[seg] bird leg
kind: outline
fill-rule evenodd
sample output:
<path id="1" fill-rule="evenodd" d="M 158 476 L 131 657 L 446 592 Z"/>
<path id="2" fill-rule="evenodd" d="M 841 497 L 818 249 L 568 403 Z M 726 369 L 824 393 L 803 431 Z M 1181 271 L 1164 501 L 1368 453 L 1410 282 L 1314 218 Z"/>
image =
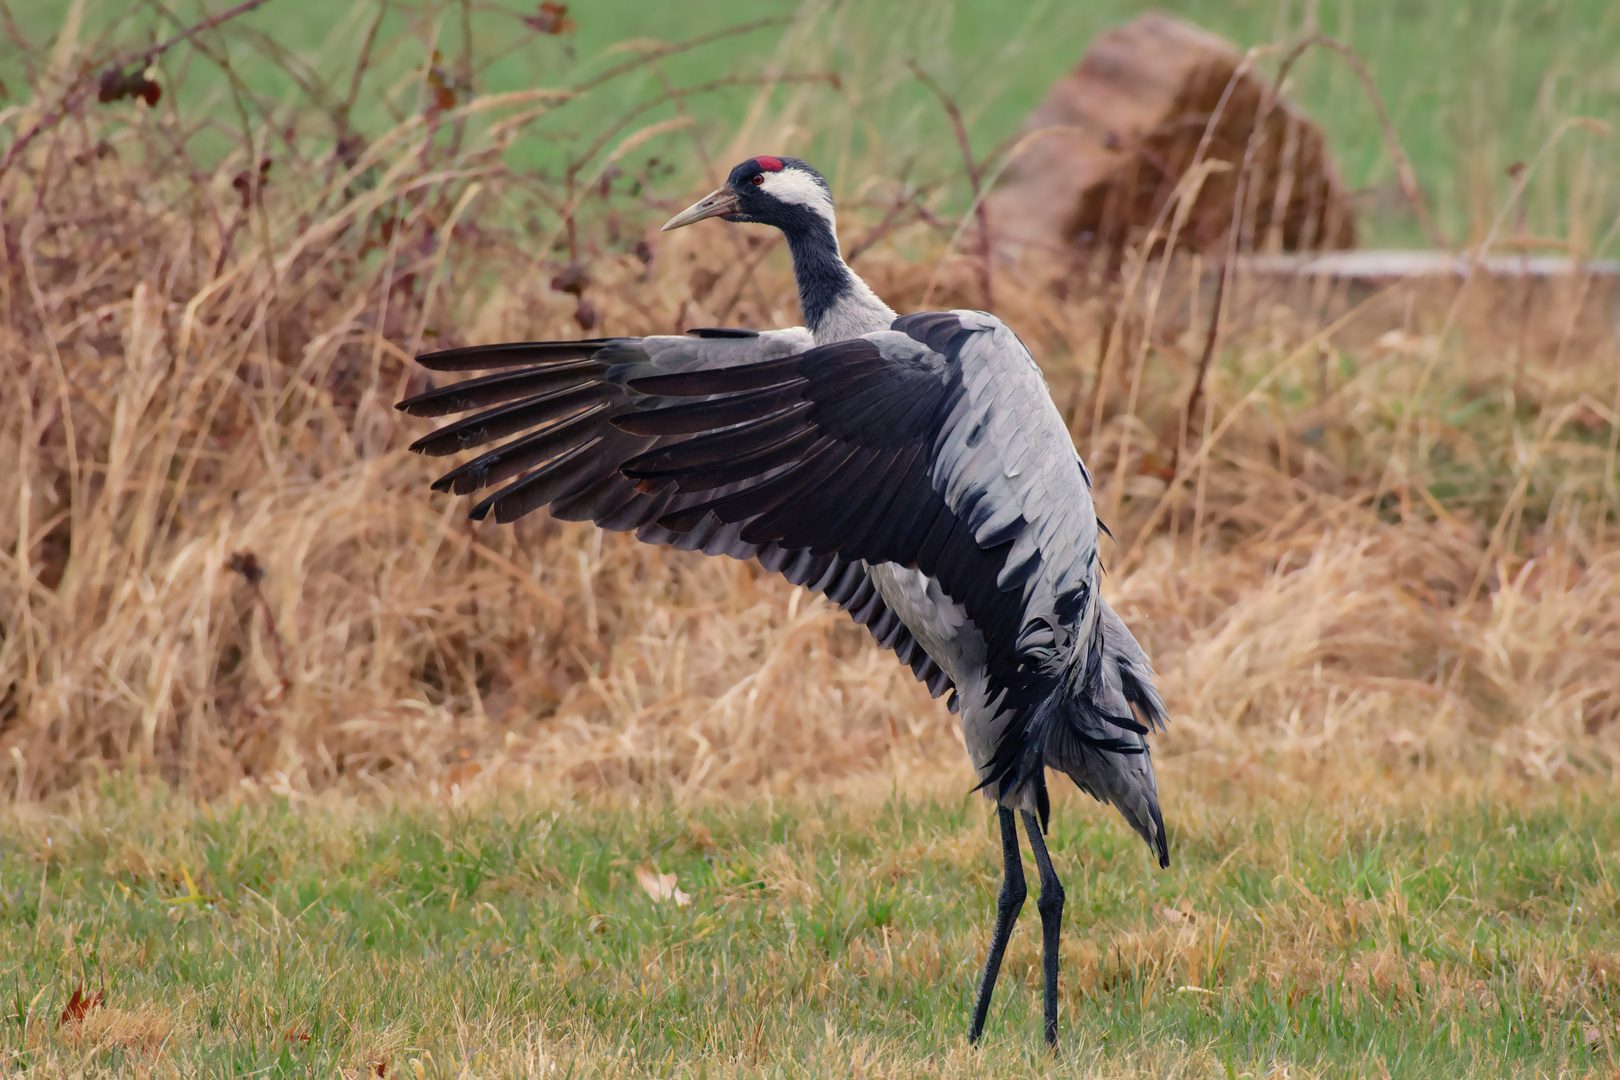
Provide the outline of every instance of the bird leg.
<path id="1" fill-rule="evenodd" d="M 1022 814 L 1039 873 L 1041 891 L 1037 904 L 1043 932 L 1044 1004 L 1045 1038 L 1048 1045 L 1055 1048 L 1057 1043 L 1058 975 L 1061 922 L 1065 893 L 1053 866 L 1041 833 L 1040 822 L 1035 814 L 1024 810 Z"/>
<path id="2" fill-rule="evenodd" d="M 1012 929 L 1027 894 L 1018 842 L 1016 820 L 1012 810 L 998 804 L 998 813 L 1004 861 L 1004 879 L 997 906 L 997 917 L 979 987 L 969 1035 L 970 1043 L 976 1043 L 982 1033 L 994 988 Z"/>

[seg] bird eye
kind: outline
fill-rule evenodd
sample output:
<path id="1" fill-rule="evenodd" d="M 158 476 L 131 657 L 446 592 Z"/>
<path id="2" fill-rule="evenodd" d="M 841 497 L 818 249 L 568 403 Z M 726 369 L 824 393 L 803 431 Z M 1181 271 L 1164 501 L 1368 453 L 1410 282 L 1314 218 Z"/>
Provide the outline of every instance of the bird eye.
<path id="1" fill-rule="evenodd" d="M 763 185 L 764 181 L 764 177 L 763 174 L 756 174 L 751 178 L 751 183 L 755 185 Z"/>

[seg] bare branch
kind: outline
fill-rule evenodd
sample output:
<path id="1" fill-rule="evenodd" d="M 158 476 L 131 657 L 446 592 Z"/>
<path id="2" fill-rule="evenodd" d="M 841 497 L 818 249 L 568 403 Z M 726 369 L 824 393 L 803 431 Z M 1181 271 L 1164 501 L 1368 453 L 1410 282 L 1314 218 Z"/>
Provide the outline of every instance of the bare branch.
<path id="1" fill-rule="evenodd" d="M 982 166 L 973 159 L 969 137 L 961 111 L 949 94 L 913 60 L 909 64 L 913 73 L 941 102 L 951 121 L 972 190 L 974 211 L 979 231 L 979 276 L 983 302 L 987 310 L 994 309 L 992 284 L 991 249 L 987 210 L 981 192 Z"/>
<path id="2" fill-rule="evenodd" d="M 1181 416 L 1179 436 L 1172 452 L 1170 470 L 1173 476 L 1178 473 L 1182 447 L 1186 442 L 1217 343 L 1224 296 L 1232 258 L 1236 253 L 1241 231 L 1244 201 L 1256 146 L 1271 114 L 1280 99 L 1282 86 L 1294 63 L 1313 45 L 1322 45 L 1340 54 L 1359 77 L 1376 110 L 1388 152 L 1396 169 L 1403 192 L 1432 243 L 1441 250 L 1450 250 L 1450 245 L 1431 220 L 1421 189 L 1402 150 L 1384 104 L 1365 66 L 1352 48 L 1334 38 L 1318 33 L 1306 37 L 1285 54 L 1270 88 L 1264 96 L 1255 116 L 1238 176 L 1228 243 L 1229 253 L 1220 263 L 1211 316 L 1193 384 Z"/>
<path id="3" fill-rule="evenodd" d="M 14 141 L 0 160 L 0 175 L 4 174 L 27 147 L 39 134 L 55 126 L 78 107 L 97 88 L 99 79 L 89 79 L 80 74 L 56 108 L 47 113 Z M 144 51 L 121 58 L 104 70 L 111 71 L 146 65 L 175 46 L 191 39 L 197 35 L 264 5 L 269 0 L 245 0 L 231 9 L 196 23 L 170 38 Z"/>
<path id="4" fill-rule="evenodd" d="M 650 61 L 703 46 L 712 42 L 774 26 L 786 26 L 794 21 L 792 16 L 776 16 L 741 24 L 706 35 L 640 52 L 632 59 L 589 78 L 572 88 L 576 96 L 623 74 L 637 70 Z"/>
<path id="5" fill-rule="evenodd" d="M 1375 109 L 1386 146 L 1403 192 L 1431 243 L 1442 250 L 1451 250 L 1451 245 L 1432 220 L 1421 188 L 1403 151 L 1384 102 L 1369 72 L 1357 53 L 1348 45 L 1332 37 L 1318 33 L 1306 38 L 1293 48 L 1285 59 L 1276 82 L 1279 89 L 1284 74 L 1295 59 L 1312 45 L 1321 45 L 1338 53 L 1356 74 Z"/>

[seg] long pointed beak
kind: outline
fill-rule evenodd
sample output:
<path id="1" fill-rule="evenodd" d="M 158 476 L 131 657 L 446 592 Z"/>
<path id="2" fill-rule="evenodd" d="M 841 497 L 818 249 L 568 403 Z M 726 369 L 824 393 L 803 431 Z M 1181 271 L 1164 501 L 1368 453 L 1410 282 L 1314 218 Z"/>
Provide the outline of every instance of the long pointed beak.
<path id="1" fill-rule="evenodd" d="M 711 193 L 695 204 L 678 214 L 663 226 L 661 231 L 667 231 L 686 226 L 704 219 L 735 213 L 738 205 L 738 197 L 728 189 L 722 188 Z"/>

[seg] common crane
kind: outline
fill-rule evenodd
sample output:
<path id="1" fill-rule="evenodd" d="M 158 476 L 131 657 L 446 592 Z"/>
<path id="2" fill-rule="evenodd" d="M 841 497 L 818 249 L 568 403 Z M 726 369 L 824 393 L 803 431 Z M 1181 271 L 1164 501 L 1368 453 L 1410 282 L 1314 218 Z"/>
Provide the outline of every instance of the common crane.
<path id="1" fill-rule="evenodd" d="M 414 396 L 397 407 L 421 418 L 477 411 L 416 441 L 413 451 L 442 456 L 516 436 L 442 476 L 433 487 L 462 495 L 500 484 L 470 512 L 508 523 L 538 508 L 676 548 L 751 560 L 838 603 L 938 696 L 949 690 L 982 791 L 996 803 L 1005 873 L 968 1037 L 980 1038 L 1010 932 L 1027 894 L 1014 814 L 1021 814 L 1039 872 L 1046 1041 L 1056 1043 L 1058 954 L 1064 893 L 1043 840 L 1050 811 L 1044 770 L 1065 772 L 1083 791 L 1113 804 L 1168 866 L 1168 845 L 1145 735 L 1167 721 L 1147 656 L 1099 591 L 1098 525 L 1087 474 L 1029 350 L 991 314 L 965 310 L 897 315 L 844 263 L 836 237 L 833 199 L 825 179 L 801 159 L 760 155 L 735 167 L 725 185 L 667 222 L 665 231 L 714 217 L 778 227 L 789 245 L 806 326 L 780 330 L 699 329 L 685 335 L 501 344 L 447 350 L 417 358 L 429 370 L 497 372 Z"/>

